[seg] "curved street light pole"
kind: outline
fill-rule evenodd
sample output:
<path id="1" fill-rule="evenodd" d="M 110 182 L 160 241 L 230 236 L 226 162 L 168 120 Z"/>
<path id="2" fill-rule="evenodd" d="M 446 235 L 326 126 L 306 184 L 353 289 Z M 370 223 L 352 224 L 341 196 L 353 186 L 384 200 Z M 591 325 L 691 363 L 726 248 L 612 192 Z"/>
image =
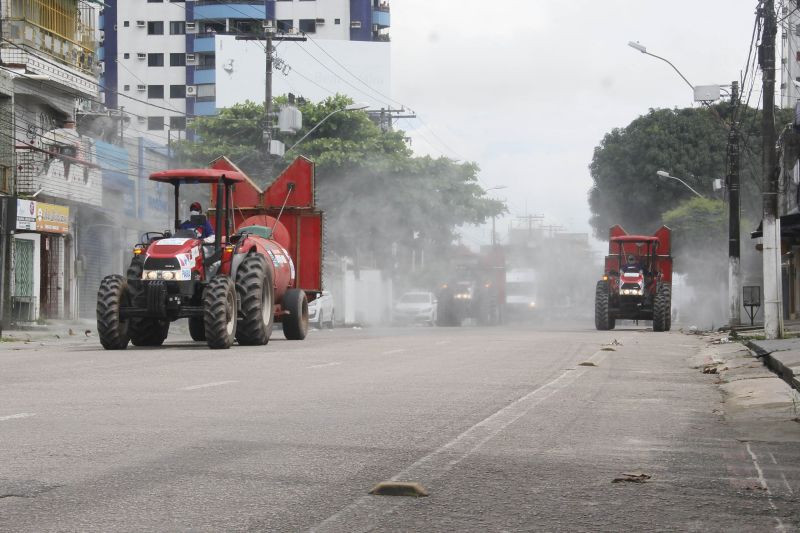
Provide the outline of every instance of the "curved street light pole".
<path id="1" fill-rule="evenodd" d="M 313 127 L 302 137 L 289 148 L 284 151 L 289 152 L 303 141 L 313 132 L 325 122 L 334 115 L 341 112 L 346 111 L 363 110 L 369 106 L 357 104 L 351 104 L 343 108 L 337 109 L 333 111 L 326 116 L 321 120 Z"/>
<path id="2" fill-rule="evenodd" d="M 696 195 L 701 198 L 706 198 L 698 192 L 682 179 L 671 175 L 667 172 L 662 170 L 657 170 L 656 174 L 661 177 L 677 180 L 691 191 Z"/>
<path id="3" fill-rule="evenodd" d="M 637 42 L 629 41 L 628 45 L 638 51 L 644 54 L 658 59 L 666 63 L 671 66 L 680 77 L 684 80 L 688 86 L 694 90 L 694 87 L 689 81 L 678 69 L 675 65 L 668 60 L 660 56 L 651 53 L 647 51 L 646 47 Z"/>

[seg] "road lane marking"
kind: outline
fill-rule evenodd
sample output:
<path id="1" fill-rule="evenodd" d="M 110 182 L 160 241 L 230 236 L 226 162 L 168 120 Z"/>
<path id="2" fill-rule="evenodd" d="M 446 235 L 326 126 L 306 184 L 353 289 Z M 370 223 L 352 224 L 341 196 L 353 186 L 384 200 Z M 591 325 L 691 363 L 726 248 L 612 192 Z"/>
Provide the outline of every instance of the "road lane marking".
<path id="1" fill-rule="evenodd" d="M 430 482 L 441 477 L 456 465 L 471 455 L 508 427 L 527 414 L 544 400 L 564 389 L 585 373 L 597 371 L 592 367 L 579 367 L 565 370 L 557 377 L 546 384 L 542 385 L 469 428 L 453 439 L 390 478 L 391 481 L 415 481 L 427 487 Z M 376 516 L 389 512 L 401 503 L 397 501 L 391 501 L 373 496 L 363 496 L 311 529 L 315 532 L 338 531 L 368 531 L 374 528 Z M 598 363 L 615 352 L 597 351 L 588 359 Z"/>
<path id="2" fill-rule="evenodd" d="M 35 413 L 19 413 L 17 414 L 4 416 L 0 417 L 0 421 L 3 421 L 15 419 L 21 419 L 35 416 Z"/>
<path id="3" fill-rule="evenodd" d="M 781 519 L 777 515 L 778 510 L 772 499 L 772 493 L 767 483 L 762 470 L 758 462 L 757 456 L 755 454 L 752 450 L 749 442 L 745 445 L 758 475 L 758 481 L 766 493 L 768 502 L 773 512 L 773 517 L 777 523 L 776 531 L 787 531 Z"/>
<path id="4" fill-rule="evenodd" d="M 449 344 L 451 342 L 448 340 L 443 340 L 435 342 L 437 343 L 434 344 L 438 346 Z"/>
<path id="5" fill-rule="evenodd" d="M 788 491 L 791 495 L 794 495 L 794 492 L 786 477 L 784 472 L 781 472 L 781 476 L 784 484 Z M 774 465 L 778 465 L 778 463 L 773 453 L 771 452 L 770 451 L 769 456 L 771 460 Z"/>
<path id="6" fill-rule="evenodd" d="M 382 355 L 390 355 L 404 352 L 407 350 L 403 349 L 397 349 L 388 351 L 382 353 Z"/>
<path id="7" fill-rule="evenodd" d="M 197 385 L 185 387 L 178 390 L 182 391 L 191 391 L 200 389 L 220 386 L 234 383 L 238 383 L 238 381 L 221 381 L 219 382 L 215 382 Z"/>
<path id="8" fill-rule="evenodd" d="M 329 362 L 331 363 L 326 363 L 311 365 L 307 367 L 309 369 L 320 368 L 339 365 L 342 363 L 340 362 Z"/>

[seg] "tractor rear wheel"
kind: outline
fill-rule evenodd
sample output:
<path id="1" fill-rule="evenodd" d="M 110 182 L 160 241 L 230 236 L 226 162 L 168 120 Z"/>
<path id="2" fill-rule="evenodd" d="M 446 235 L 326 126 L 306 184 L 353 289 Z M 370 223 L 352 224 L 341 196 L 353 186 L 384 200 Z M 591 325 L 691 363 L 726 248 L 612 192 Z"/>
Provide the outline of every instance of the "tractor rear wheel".
<path id="1" fill-rule="evenodd" d="M 658 332 L 669 331 L 671 326 L 671 285 L 664 283 L 659 283 L 656 290 L 656 295 L 654 300 L 653 315 L 653 330 Z"/>
<path id="2" fill-rule="evenodd" d="M 195 341 L 206 341 L 205 326 L 203 317 L 189 317 L 188 322 L 189 327 L 189 331 L 191 338 Z"/>
<path id="3" fill-rule="evenodd" d="M 203 297 L 205 335 L 208 346 L 213 349 L 228 349 L 233 344 L 236 332 L 237 320 L 236 289 L 230 277 L 223 275 L 218 275 L 213 277 L 206 287 Z"/>
<path id="4" fill-rule="evenodd" d="M 283 295 L 283 308 L 286 313 L 283 317 L 282 321 L 284 334 L 287 340 L 303 340 L 306 336 L 308 328 L 308 305 L 306 295 L 304 291 L 297 289 L 290 289 Z"/>
<path id="5" fill-rule="evenodd" d="M 273 282 L 271 272 L 263 255 L 252 254 L 247 256 L 242 262 L 236 273 L 236 288 L 240 302 L 236 338 L 240 345 L 264 345 L 268 343 L 272 331 L 274 316 Z"/>
<path id="6" fill-rule="evenodd" d="M 656 289 L 656 293 L 653 306 L 653 330 L 657 332 L 669 331 L 669 321 L 671 289 L 668 285 L 659 283 Z"/>
<path id="7" fill-rule="evenodd" d="M 130 339 L 128 329 L 130 320 L 121 318 L 120 313 L 121 307 L 130 305 L 130 295 L 128 291 L 127 280 L 120 275 L 109 275 L 102 280 L 99 288 L 96 311 L 98 336 L 103 347 L 108 350 L 120 350 L 126 348 Z"/>
<path id="8" fill-rule="evenodd" d="M 611 316 L 609 309 L 609 293 L 608 282 L 604 280 L 597 281 L 595 300 L 595 324 L 597 330 L 609 330 L 614 328 L 615 324 L 615 318 Z"/>

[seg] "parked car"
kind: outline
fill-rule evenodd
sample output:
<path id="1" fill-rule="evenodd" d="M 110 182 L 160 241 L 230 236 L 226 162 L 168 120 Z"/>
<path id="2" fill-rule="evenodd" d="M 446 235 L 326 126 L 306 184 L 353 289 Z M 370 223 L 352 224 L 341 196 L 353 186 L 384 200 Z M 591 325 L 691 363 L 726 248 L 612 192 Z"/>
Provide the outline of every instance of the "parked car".
<path id="1" fill-rule="evenodd" d="M 329 291 L 323 290 L 317 298 L 308 303 L 309 323 L 315 325 L 319 330 L 325 326 L 332 328 L 334 327 L 335 317 L 334 300 Z"/>
<path id="2" fill-rule="evenodd" d="M 393 322 L 401 324 L 423 323 L 431 326 L 435 325 L 437 316 L 437 303 L 435 295 L 431 292 L 419 291 L 412 291 L 404 294 L 395 304 L 393 310 Z"/>

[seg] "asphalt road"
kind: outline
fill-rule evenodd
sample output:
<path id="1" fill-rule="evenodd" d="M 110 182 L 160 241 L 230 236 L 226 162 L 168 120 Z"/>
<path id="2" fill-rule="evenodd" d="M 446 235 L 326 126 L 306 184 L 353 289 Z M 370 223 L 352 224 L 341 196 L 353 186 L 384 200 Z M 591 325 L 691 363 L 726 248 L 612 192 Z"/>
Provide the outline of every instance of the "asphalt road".
<path id="1" fill-rule="evenodd" d="M 93 338 L 0 345 L 0 531 L 463 531 L 796 531 L 800 525 L 800 449 L 795 442 L 743 442 L 720 414 L 721 395 L 712 378 L 688 367 L 687 358 L 701 348 L 701 339 L 677 333 L 657 334 L 640 327 L 598 333 L 588 324 L 557 329 L 495 328 L 449 328 L 345 329 L 314 331 L 302 342 L 286 342 L 278 331 L 267 347 L 211 351 L 182 337 L 170 338 L 164 348 L 107 352 Z M 368 495 L 378 481 L 419 481 L 431 495 L 423 498 Z M 646 483 L 612 482 L 626 473 L 651 475 Z"/>

